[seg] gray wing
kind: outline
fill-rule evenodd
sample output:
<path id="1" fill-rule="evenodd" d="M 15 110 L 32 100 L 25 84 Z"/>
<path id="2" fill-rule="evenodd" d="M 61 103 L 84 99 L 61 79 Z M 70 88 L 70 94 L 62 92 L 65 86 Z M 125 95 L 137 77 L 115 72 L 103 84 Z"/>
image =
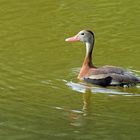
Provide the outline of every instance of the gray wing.
<path id="1" fill-rule="evenodd" d="M 104 67 L 97 68 L 94 72 L 94 69 L 92 74 L 96 75 L 101 74 L 106 74 L 113 73 L 120 74 L 124 74 L 125 70 L 119 67 L 111 66 L 102 66 Z"/>
<path id="2" fill-rule="evenodd" d="M 107 77 L 111 77 L 112 78 L 112 82 L 109 84 L 111 85 L 124 84 L 122 83 L 126 84 L 124 83 L 129 84 L 133 84 L 140 83 L 140 79 L 134 75 L 130 72 L 118 67 L 110 66 L 105 66 L 98 68 L 95 70 L 91 70 L 91 71 L 88 77 L 90 79 L 103 79 Z"/>

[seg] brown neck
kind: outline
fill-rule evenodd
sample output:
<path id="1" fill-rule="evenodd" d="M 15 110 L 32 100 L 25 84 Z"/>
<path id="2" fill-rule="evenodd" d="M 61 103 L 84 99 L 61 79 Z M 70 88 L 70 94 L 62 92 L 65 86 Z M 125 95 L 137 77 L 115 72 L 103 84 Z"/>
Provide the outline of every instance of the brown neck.
<path id="1" fill-rule="evenodd" d="M 90 39 L 90 42 L 86 42 L 86 54 L 82 67 L 78 76 L 78 79 L 81 79 L 89 73 L 89 69 L 92 68 L 97 68 L 93 65 L 92 60 L 92 53 L 94 45 L 94 37 L 91 41 Z"/>
<path id="2" fill-rule="evenodd" d="M 84 61 L 82 67 L 84 66 L 93 67 L 92 58 L 92 52 L 90 52 L 88 56 L 87 54 L 84 59 Z"/>
<path id="3" fill-rule="evenodd" d="M 86 67 L 84 66 L 89 67 L 94 67 L 92 61 L 92 54 L 94 43 L 94 42 L 90 43 L 86 43 L 86 54 L 83 64 L 84 65 L 81 67 Z"/>

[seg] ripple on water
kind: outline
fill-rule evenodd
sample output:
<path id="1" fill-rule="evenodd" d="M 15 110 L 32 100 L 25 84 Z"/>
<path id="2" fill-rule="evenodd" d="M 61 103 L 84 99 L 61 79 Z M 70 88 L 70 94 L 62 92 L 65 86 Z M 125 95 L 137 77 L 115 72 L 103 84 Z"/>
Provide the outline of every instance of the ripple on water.
<path id="1" fill-rule="evenodd" d="M 67 86 L 71 88 L 71 89 L 76 91 L 80 93 L 86 93 L 86 91 L 89 91 L 93 93 L 93 94 L 100 93 L 104 93 L 109 95 L 110 96 L 117 95 L 132 96 L 140 96 L 140 94 L 135 93 L 128 91 L 128 93 L 126 88 L 122 89 L 124 88 L 116 88 L 115 86 L 114 90 L 111 86 L 111 88 L 106 88 L 93 85 L 95 86 L 92 86 L 85 83 L 80 82 L 78 83 L 71 81 L 67 81 L 67 83 L 65 79 L 65 81 Z M 140 89 L 140 86 L 136 86 L 137 89 Z"/>

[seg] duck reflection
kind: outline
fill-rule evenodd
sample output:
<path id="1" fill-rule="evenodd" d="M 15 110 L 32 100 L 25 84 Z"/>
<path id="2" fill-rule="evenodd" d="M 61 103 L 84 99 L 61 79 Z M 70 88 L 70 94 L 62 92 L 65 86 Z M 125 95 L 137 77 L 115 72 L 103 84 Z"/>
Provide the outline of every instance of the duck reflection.
<path id="1" fill-rule="evenodd" d="M 84 125 L 85 121 L 84 117 L 88 115 L 88 111 L 90 104 L 91 91 L 88 90 L 88 91 L 82 94 L 83 106 L 81 110 L 82 111 L 75 110 L 71 110 L 69 113 L 69 115 L 70 125 L 79 127 Z"/>
<path id="2" fill-rule="evenodd" d="M 83 106 L 81 110 L 82 111 L 76 110 L 70 110 L 69 113 L 68 117 L 69 115 L 70 124 L 74 126 L 83 126 L 85 122 L 86 119 L 84 117 L 88 116 L 90 105 L 90 99 L 92 94 L 98 93 L 107 94 L 109 96 L 117 95 L 130 96 L 139 96 L 140 94 L 136 94 L 132 92 L 131 91 L 130 89 L 126 88 L 107 88 L 95 86 L 91 86 L 84 83 L 75 83 L 71 81 L 72 82 L 68 82 L 67 85 L 73 90 L 79 92 L 77 93 L 82 93 Z"/>
<path id="3" fill-rule="evenodd" d="M 86 116 L 88 112 L 88 110 L 90 103 L 91 91 L 88 90 L 87 92 L 83 94 L 83 110 L 84 116 Z"/>

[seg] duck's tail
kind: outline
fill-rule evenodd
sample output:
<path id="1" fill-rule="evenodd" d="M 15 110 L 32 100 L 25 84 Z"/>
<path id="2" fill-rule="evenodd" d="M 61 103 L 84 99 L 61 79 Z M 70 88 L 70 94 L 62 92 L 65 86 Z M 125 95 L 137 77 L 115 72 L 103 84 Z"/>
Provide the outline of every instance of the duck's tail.
<path id="1" fill-rule="evenodd" d="M 140 83 L 140 77 L 137 77 L 137 83 Z"/>

